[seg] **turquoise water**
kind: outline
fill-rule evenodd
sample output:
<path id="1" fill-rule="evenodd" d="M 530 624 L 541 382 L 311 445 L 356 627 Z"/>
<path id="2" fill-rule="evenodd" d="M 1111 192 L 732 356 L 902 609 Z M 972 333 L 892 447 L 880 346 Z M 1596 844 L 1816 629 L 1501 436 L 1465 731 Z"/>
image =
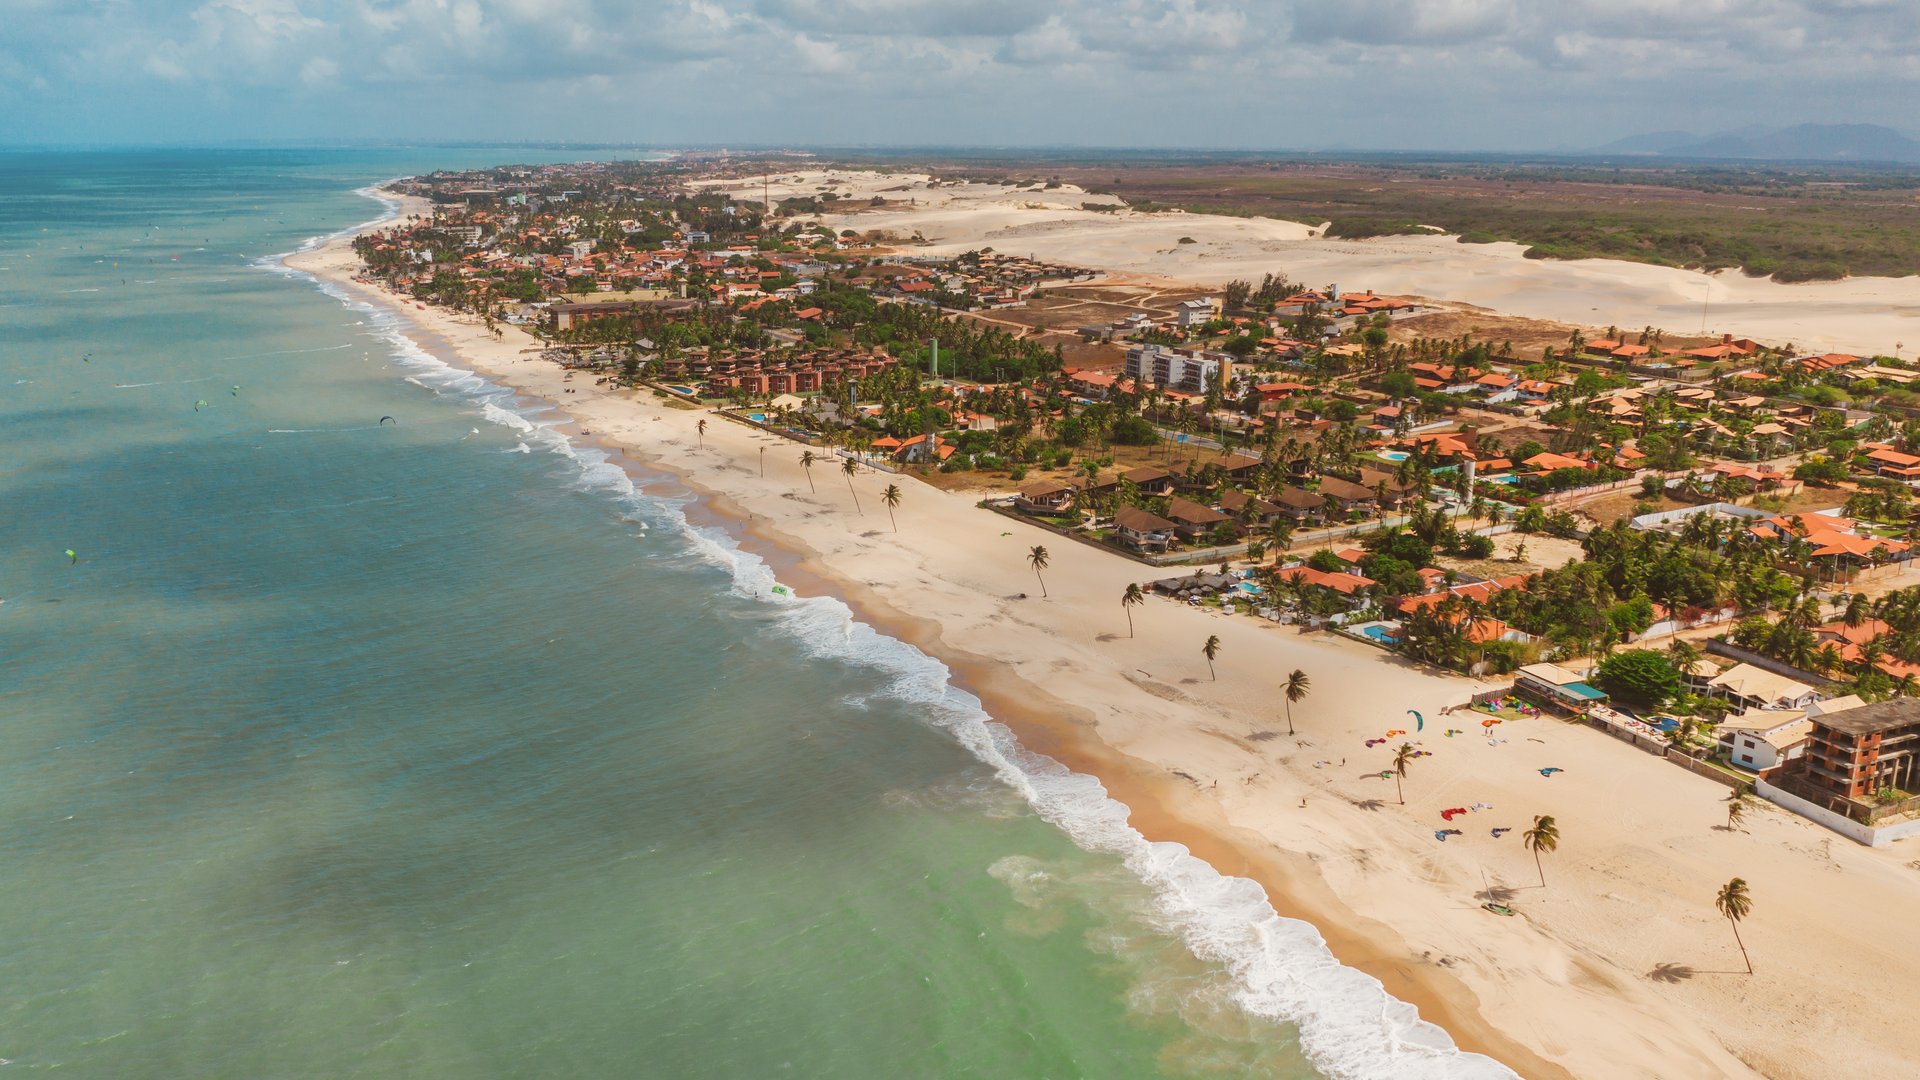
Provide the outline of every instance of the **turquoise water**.
<path id="1" fill-rule="evenodd" d="M 356 188 L 395 174 L 499 161 L 499 151 L 0 153 L 0 820 L 0 1059 L 81 1076 L 1485 1076 L 1366 978 L 1328 963 L 1306 924 L 1275 918 L 1257 891 L 1134 834 L 1094 784 L 1024 756 L 930 660 L 855 623 L 836 601 L 773 598 L 767 569 L 723 534 L 687 524 L 687 494 L 665 477 L 637 477 L 554 431 L 555 418 L 421 352 L 390 317 L 343 303 L 268 258 L 379 212 Z"/>
<path id="2" fill-rule="evenodd" d="M 1387 627 L 1376 624 L 1367 624 L 1358 628 L 1362 634 L 1381 644 L 1390 646 L 1396 644 L 1398 640 L 1397 635 Z"/>

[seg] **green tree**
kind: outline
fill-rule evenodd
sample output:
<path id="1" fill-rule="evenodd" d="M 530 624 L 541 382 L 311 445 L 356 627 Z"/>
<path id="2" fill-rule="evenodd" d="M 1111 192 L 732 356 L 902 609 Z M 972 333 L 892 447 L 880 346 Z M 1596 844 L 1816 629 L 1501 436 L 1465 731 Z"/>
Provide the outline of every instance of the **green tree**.
<path id="1" fill-rule="evenodd" d="M 1742 878 L 1735 877 L 1720 889 L 1715 899 L 1716 909 L 1730 922 L 1749 974 L 1753 973 L 1751 961 L 1738 931 L 1738 925 L 1751 911 L 1751 901 L 1747 884 Z"/>
<path id="2" fill-rule="evenodd" d="M 1612 653 L 1599 666 L 1597 680 L 1604 689 L 1621 698 L 1655 709 L 1678 694 L 1682 684 L 1680 675 L 1669 658 L 1654 650 L 1634 649 Z"/>
<path id="3" fill-rule="evenodd" d="M 1145 599 L 1143 591 L 1137 583 L 1129 583 L 1124 590 L 1121 602 L 1129 624 L 1129 638 L 1134 637 L 1134 627 L 1131 612 L 1132 607 L 1143 604 Z"/>
<path id="4" fill-rule="evenodd" d="M 1749 790 L 1748 786 L 1743 784 L 1731 792 L 1726 799 L 1727 809 L 1727 828 L 1729 832 L 1738 829 L 1750 807 Z"/>
<path id="5" fill-rule="evenodd" d="M 1523 832 L 1523 845 L 1534 854 L 1541 887 L 1545 885 L 1541 854 L 1554 852 L 1557 848 L 1559 836 L 1555 819 L 1550 815 L 1535 816 L 1533 826 Z"/>
<path id="6" fill-rule="evenodd" d="M 1411 764 L 1418 757 L 1418 751 L 1409 743 L 1404 743 L 1396 750 L 1391 763 L 1396 781 L 1396 791 L 1400 805 L 1405 805 L 1404 798 L 1403 781 Z"/>
<path id="7" fill-rule="evenodd" d="M 810 492 L 818 494 L 811 477 L 811 469 L 818 459 L 812 450 L 804 450 L 799 460 L 802 465 L 809 483 Z"/>
<path id="8" fill-rule="evenodd" d="M 696 428 L 697 442 L 700 447 L 704 447 L 704 434 L 707 429 L 707 420 L 703 418 L 697 421 Z"/>
<path id="9" fill-rule="evenodd" d="M 1289 737 L 1295 734 L 1291 711 L 1292 705 L 1306 698 L 1311 690 L 1310 679 L 1302 669 L 1295 669 L 1288 676 L 1283 685 Z"/>
<path id="10" fill-rule="evenodd" d="M 894 512 L 902 500 L 902 494 L 897 484 L 890 483 L 882 493 L 882 502 L 888 511 L 893 530 L 897 533 L 897 522 Z"/>
<path id="11" fill-rule="evenodd" d="M 1210 635 L 1203 644 L 1202 652 L 1209 665 L 1210 678 L 1217 682 L 1217 675 L 1214 669 L 1214 662 L 1221 648 L 1221 641 L 1217 635 Z"/>
<path id="12" fill-rule="evenodd" d="M 855 504 L 857 513 L 863 513 L 857 497 L 857 491 L 854 487 L 853 480 L 858 471 L 858 466 L 855 460 L 850 457 L 843 460 L 842 471 L 847 480 L 852 497 Z"/>
<path id="13" fill-rule="evenodd" d="M 1043 599 L 1048 595 L 1042 572 L 1049 566 L 1050 558 L 1046 548 L 1040 545 L 1035 545 L 1029 551 L 1026 558 L 1040 583 L 1043 591 Z"/>

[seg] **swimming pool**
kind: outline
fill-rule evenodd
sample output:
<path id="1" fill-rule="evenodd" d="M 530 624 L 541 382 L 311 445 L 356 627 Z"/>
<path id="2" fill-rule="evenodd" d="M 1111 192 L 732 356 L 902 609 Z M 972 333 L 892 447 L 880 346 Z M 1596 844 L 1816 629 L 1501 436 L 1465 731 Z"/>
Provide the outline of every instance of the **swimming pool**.
<path id="1" fill-rule="evenodd" d="M 1389 646 L 1397 644 L 1397 634 L 1390 628 L 1380 624 L 1367 624 L 1356 628 L 1359 633 L 1382 645 Z"/>
<path id="2" fill-rule="evenodd" d="M 747 414 L 749 419 L 756 423 L 762 424 L 766 423 L 767 417 L 762 413 L 755 412 Z"/>
<path id="3" fill-rule="evenodd" d="M 1259 586 L 1247 581 L 1241 581 L 1234 584 L 1233 588 L 1238 591 L 1249 596 L 1259 596 L 1265 591 Z"/>
<path id="4" fill-rule="evenodd" d="M 695 389 L 689 386 L 674 384 L 668 384 L 668 388 L 687 396 L 695 396 Z"/>
<path id="5" fill-rule="evenodd" d="M 1381 459 L 1394 462 L 1400 462 L 1408 459 L 1410 455 L 1406 452 L 1389 450 L 1379 451 L 1378 455 Z"/>

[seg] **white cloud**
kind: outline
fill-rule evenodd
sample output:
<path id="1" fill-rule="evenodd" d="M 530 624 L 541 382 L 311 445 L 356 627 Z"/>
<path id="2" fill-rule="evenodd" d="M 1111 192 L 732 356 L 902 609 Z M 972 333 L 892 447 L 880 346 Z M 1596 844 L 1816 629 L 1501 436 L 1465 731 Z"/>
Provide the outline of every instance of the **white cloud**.
<path id="1" fill-rule="evenodd" d="M 689 141 L 831 141 L 842 136 L 908 142 L 1048 142 L 1526 146 L 1565 142 L 1568 129 L 1593 133 L 1587 141 L 1690 124 L 1859 120 L 1914 126 L 1902 105 L 1920 88 L 1920 23 L 1907 0 L 1050 0 L 313 0 L 0 0 L 9 21 L 0 48 L 12 100 L 36 93 L 29 115 L 59 131 L 61 113 L 113 116 L 112 102 L 151 92 L 176 92 L 184 134 L 203 98 L 167 88 L 190 84 L 267 112 L 278 91 L 332 102 L 331 117 L 398 114 L 460 118 L 507 138 L 542 138 L 565 121 L 567 138 L 596 138 L 588 120 L 568 121 L 537 105 L 562 94 L 570 101 L 645 101 L 658 130 Z M 1859 101 L 1856 115 L 1807 115 L 1812 102 Z"/>
<path id="2" fill-rule="evenodd" d="M 313 57 L 301 66 L 300 81 L 310 87 L 316 87 L 331 83 L 335 80 L 339 72 L 339 67 L 337 63 L 325 57 Z"/>

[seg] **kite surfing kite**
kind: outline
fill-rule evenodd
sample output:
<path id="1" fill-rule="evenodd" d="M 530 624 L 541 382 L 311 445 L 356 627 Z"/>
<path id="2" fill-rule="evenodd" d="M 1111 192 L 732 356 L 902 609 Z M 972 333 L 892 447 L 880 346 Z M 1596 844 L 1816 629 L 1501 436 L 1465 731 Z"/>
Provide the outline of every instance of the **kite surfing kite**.
<path id="1" fill-rule="evenodd" d="M 397 426 L 397 420 L 393 417 L 389 415 L 383 415 L 377 423 L 376 425 L 391 422 Z"/>
<path id="2" fill-rule="evenodd" d="M 209 406 L 209 403 L 203 399 L 199 399 L 194 404 L 194 411 L 198 412 L 202 406 Z"/>
<path id="3" fill-rule="evenodd" d="M 66 549 L 64 553 L 70 560 L 70 565 L 77 564 L 77 553 L 72 549 Z"/>
<path id="4" fill-rule="evenodd" d="M 1424 719 L 1419 711 L 1411 710 L 1407 710 L 1408 714 L 1414 716 L 1416 721 L 1416 733 L 1424 729 Z"/>

